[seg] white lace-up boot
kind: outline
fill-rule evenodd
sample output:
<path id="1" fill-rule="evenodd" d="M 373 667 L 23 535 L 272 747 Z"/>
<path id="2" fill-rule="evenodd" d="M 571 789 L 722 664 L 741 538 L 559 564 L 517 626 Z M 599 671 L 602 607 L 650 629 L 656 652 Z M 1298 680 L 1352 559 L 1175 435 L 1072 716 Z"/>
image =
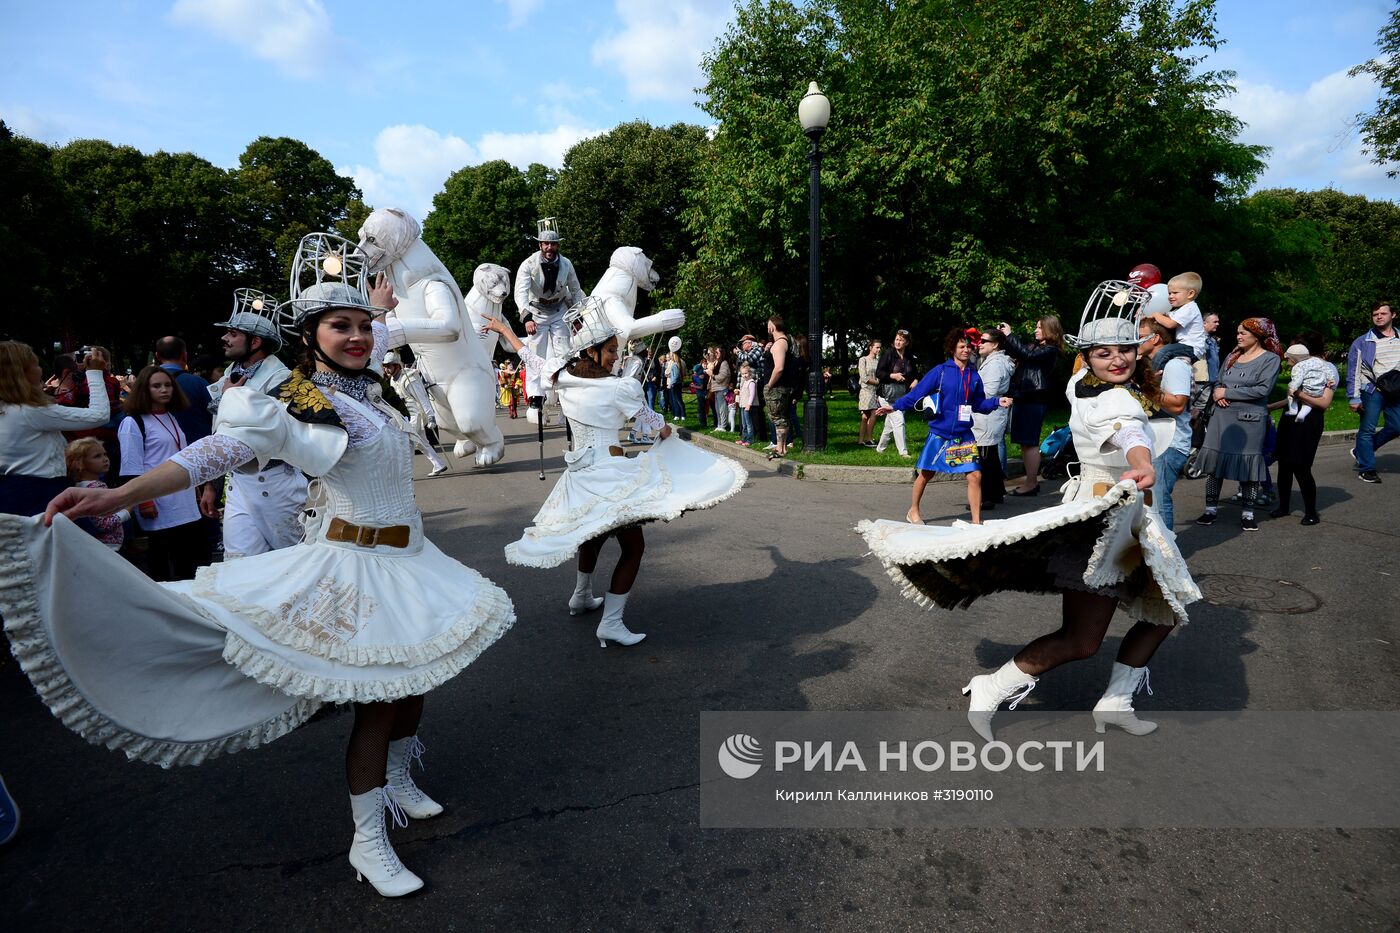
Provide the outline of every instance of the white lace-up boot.
<path id="1" fill-rule="evenodd" d="M 962 691 L 965 696 L 970 696 L 968 719 L 973 729 L 988 742 L 994 741 L 991 722 L 993 716 L 1002 703 L 1011 700 L 1008 709 L 1014 710 L 1017 706 L 1034 688 L 1038 679 L 1020 670 L 1012 659 L 993 673 L 974 676 Z"/>
<path id="2" fill-rule="evenodd" d="M 633 633 L 623 624 L 623 612 L 629 594 L 615 594 L 610 592 L 605 595 L 603 617 L 595 633 L 602 647 L 607 648 L 607 641 L 611 640 L 622 646 L 631 646 L 641 641 L 647 636 L 642 633 Z"/>
<path id="3" fill-rule="evenodd" d="M 568 603 L 570 615 L 575 616 L 596 610 L 604 604 L 604 599 L 600 597 L 595 597 L 592 590 L 592 573 L 578 572 L 575 589 Z"/>
<path id="4" fill-rule="evenodd" d="M 396 800 L 408 816 L 414 819 L 427 819 L 441 814 L 444 808 L 425 793 L 416 785 L 411 776 L 411 767 L 416 759 L 421 770 L 424 747 L 415 735 L 401 739 L 394 740 L 389 743 L 386 771 L 386 780 Z"/>
<path id="5" fill-rule="evenodd" d="M 376 788 L 368 792 L 350 796 L 355 829 L 349 860 L 356 873 L 357 881 L 368 880 L 383 897 L 399 897 L 416 891 L 423 886 L 423 881 L 403 865 L 390 843 L 384 813 L 388 809 L 396 825 L 407 826 L 407 819 L 394 799 L 393 792 L 387 788 Z"/>
<path id="6" fill-rule="evenodd" d="M 1110 681 L 1105 692 L 1094 708 L 1093 713 L 1097 733 L 1105 733 L 1105 725 L 1112 724 L 1134 735 L 1146 735 L 1158 728 L 1156 723 L 1140 719 L 1135 714 L 1132 703 L 1133 698 L 1138 690 L 1146 688 L 1148 694 L 1152 695 L 1148 667 L 1137 668 L 1115 661 L 1113 665 Z"/>

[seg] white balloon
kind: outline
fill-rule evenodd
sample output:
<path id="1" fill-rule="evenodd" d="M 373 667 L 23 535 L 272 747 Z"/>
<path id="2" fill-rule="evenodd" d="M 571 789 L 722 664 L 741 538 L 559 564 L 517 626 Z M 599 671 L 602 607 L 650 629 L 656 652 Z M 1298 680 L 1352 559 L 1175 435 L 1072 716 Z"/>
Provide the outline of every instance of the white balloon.
<path id="1" fill-rule="evenodd" d="M 1171 308 L 1168 298 L 1168 288 L 1166 284 L 1160 283 L 1150 286 L 1148 290 L 1151 296 L 1144 308 L 1144 314 L 1169 313 Z"/>
<path id="2" fill-rule="evenodd" d="M 678 336 L 672 336 L 668 342 L 668 347 L 671 352 L 678 352 L 682 345 L 682 339 Z"/>

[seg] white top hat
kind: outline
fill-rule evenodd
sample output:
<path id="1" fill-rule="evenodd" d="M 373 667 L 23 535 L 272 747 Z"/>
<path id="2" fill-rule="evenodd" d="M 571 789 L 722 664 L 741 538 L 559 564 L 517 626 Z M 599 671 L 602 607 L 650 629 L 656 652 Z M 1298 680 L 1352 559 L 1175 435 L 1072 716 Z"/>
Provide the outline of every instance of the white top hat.
<path id="1" fill-rule="evenodd" d="M 1139 324 L 1146 306 L 1152 296 L 1148 290 L 1124 280 L 1108 280 L 1099 284 L 1091 294 L 1083 310 L 1078 334 L 1066 337 L 1066 342 L 1080 350 L 1098 346 L 1124 346 L 1140 344 Z"/>
<path id="2" fill-rule="evenodd" d="M 536 241 L 541 242 L 563 242 L 556 217 L 547 217 L 537 220 L 537 232 Z"/>
<path id="3" fill-rule="evenodd" d="M 602 309 L 602 300 L 592 297 L 588 297 L 564 315 L 564 321 L 570 327 L 569 356 L 578 356 L 586 349 L 603 343 L 619 334 Z"/>
<path id="4" fill-rule="evenodd" d="M 277 349 L 282 346 L 283 340 L 279 328 L 279 304 L 272 298 L 259 290 L 248 288 L 235 289 L 233 311 L 228 320 L 217 323 L 216 327 L 227 328 L 275 342 Z"/>

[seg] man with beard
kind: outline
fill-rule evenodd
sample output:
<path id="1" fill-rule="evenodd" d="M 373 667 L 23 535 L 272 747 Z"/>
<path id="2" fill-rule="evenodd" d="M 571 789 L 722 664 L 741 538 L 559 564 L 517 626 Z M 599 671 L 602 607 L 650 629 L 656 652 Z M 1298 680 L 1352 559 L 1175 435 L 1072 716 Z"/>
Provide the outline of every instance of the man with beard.
<path id="1" fill-rule="evenodd" d="M 225 505 L 223 527 L 225 560 L 258 554 L 295 545 L 303 538 L 299 516 L 307 500 L 308 482 L 298 470 L 279 460 L 272 460 L 256 473 L 233 472 Z M 286 366 L 274 354 L 283 344 L 276 320 L 276 302 L 270 297 L 252 289 L 236 290 L 234 311 L 229 320 L 215 325 L 226 329 L 222 339 L 225 356 L 232 363 L 219 383 L 210 386 L 210 413 L 216 411 L 224 389 L 245 385 L 272 396 L 291 374 Z M 201 511 L 210 518 L 216 514 L 217 484 L 209 483 L 199 497 Z"/>
<path id="2" fill-rule="evenodd" d="M 538 220 L 538 251 L 532 254 L 520 265 L 515 280 L 515 299 L 522 322 L 533 318 L 540 331 L 548 335 L 549 355 L 564 358 L 567 354 L 570 338 L 569 328 L 563 320 L 565 312 L 582 301 L 585 296 L 572 263 L 560 254 L 561 238 L 555 217 Z"/>

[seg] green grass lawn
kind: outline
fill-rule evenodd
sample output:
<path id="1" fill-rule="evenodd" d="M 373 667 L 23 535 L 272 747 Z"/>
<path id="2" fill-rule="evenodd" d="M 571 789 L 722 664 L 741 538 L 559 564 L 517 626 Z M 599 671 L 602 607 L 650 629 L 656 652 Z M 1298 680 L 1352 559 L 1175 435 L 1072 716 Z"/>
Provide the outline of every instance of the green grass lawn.
<path id="1" fill-rule="evenodd" d="M 920 452 L 927 436 L 927 426 L 919 414 L 911 414 L 906 417 L 906 431 L 911 458 L 901 458 L 892 443 L 883 454 L 859 445 L 859 414 L 856 407 L 856 398 L 843 390 L 837 390 L 828 399 L 828 436 L 826 449 L 822 452 L 806 451 L 799 448 L 789 452 L 789 458 L 805 463 L 862 466 L 909 466 Z M 1326 412 L 1325 430 L 1356 430 L 1359 425 L 1359 415 L 1351 411 L 1345 398 L 1339 395 Z M 1067 424 L 1069 415 L 1068 407 L 1048 411 L 1042 430 L 1042 439 L 1057 427 Z M 683 425 L 693 431 L 699 430 L 695 395 L 686 395 L 687 416 Z M 740 436 L 736 433 L 716 431 L 711 428 L 704 433 L 714 437 L 735 440 Z M 1009 451 L 1013 457 L 1019 455 L 1016 446 L 1012 445 Z M 803 404 L 799 404 L 799 420 L 802 416 Z M 875 439 L 882 422 L 877 422 Z M 1285 378 L 1280 385 L 1287 387 Z"/>

